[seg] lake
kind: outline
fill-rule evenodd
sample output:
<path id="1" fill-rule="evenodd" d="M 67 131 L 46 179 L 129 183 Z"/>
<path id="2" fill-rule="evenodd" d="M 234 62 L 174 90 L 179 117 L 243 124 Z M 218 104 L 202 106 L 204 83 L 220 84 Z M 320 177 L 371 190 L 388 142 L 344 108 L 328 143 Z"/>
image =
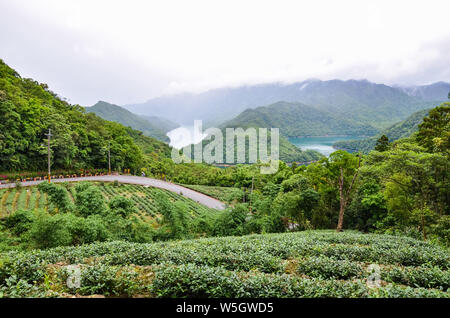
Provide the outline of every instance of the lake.
<path id="1" fill-rule="evenodd" d="M 358 136 L 348 135 L 346 136 L 332 136 L 310 137 L 292 137 L 288 138 L 291 143 L 303 150 L 312 149 L 310 150 L 315 150 L 321 153 L 326 156 L 329 156 L 332 152 L 337 151 L 332 146 L 335 142 L 339 141 L 360 139 L 368 138 L 365 136 Z"/>

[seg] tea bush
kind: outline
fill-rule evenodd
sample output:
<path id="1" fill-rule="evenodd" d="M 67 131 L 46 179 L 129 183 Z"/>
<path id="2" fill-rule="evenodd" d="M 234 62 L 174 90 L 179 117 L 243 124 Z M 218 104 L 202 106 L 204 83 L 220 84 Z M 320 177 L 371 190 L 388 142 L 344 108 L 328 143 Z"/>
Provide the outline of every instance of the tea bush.
<path id="1" fill-rule="evenodd" d="M 106 296 L 187 297 L 448 297 L 450 255 L 446 248 L 409 238 L 385 235 L 367 235 L 354 232 L 337 233 L 333 231 L 307 231 L 292 233 L 255 235 L 172 241 L 152 243 L 108 242 L 27 252 L 14 251 L 0 254 L 0 285 L 4 295 L 12 295 L 15 285 L 10 282 L 15 276 L 24 287 L 30 285 L 45 293 L 40 294 L 30 289 L 30 297 L 64 296 L 76 293 L 87 295 L 100 293 Z M 80 289 L 72 290 L 65 287 L 64 265 L 79 264 L 82 271 L 82 283 Z M 368 267 L 372 263 L 380 266 L 380 287 L 370 288 L 365 284 L 370 274 Z M 53 275 L 49 268 L 58 267 L 58 275 Z"/>

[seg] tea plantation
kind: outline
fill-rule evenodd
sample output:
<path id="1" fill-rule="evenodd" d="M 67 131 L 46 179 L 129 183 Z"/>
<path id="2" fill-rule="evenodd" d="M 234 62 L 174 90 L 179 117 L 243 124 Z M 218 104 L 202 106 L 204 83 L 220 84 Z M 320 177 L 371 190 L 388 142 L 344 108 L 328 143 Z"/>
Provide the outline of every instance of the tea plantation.
<path id="1" fill-rule="evenodd" d="M 189 208 L 192 215 L 216 213 L 218 211 L 206 207 L 190 199 L 169 191 L 161 189 L 136 185 L 124 184 L 120 184 L 116 186 L 112 183 L 91 182 L 90 184 L 98 187 L 107 201 L 113 197 L 118 195 L 126 197 L 132 200 L 139 212 L 139 215 L 144 221 L 158 216 L 157 205 L 155 203 L 156 198 L 164 197 L 168 199 L 172 202 L 180 201 L 186 203 Z M 22 210 L 48 209 L 48 201 L 47 194 L 41 192 L 35 187 L 28 187 L 5 189 L 0 189 L 0 218 L 14 214 L 15 211 Z M 75 195 L 74 183 L 65 183 L 73 203 Z"/>
<path id="2" fill-rule="evenodd" d="M 159 297 L 365 297 L 449 297 L 450 277 L 450 253 L 446 248 L 405 237 L 359 233 L 353 232 L 337 233 L 333 231 L 304 231 L 284 234 L 267 234 L 162 242 L 147 244 L 120 242 L 109 242 L 73 247 L 60 247 L 52 249 L 23 252 L 16 251 L 0 254 L 0 297 L 84 297 L 88 296 Z M 76 265 L 80 272 L 80 285 L 66 283 L 74 279 L 67 265 Z"/>

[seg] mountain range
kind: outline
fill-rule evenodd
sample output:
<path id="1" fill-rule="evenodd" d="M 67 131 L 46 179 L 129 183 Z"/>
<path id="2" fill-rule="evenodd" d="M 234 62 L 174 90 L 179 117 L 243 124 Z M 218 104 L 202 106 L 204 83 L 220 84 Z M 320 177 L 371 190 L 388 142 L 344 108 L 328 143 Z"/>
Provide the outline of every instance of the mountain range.
<path id="1" fill-rule="evenodd" d="M 254 109 L 247 109 L 233 119 L 222 124 L 221 127 L 226 127 L 235 128 L 240 127 L 244 128 L 253 127 L 278 127 L 284 136 L 291 137 L 333 135 L 373 135 L 377 133 L 377 129 L 370 125 L 349 119 L 331 112 L 319 109 L 300 103 L 277 102 L 268 106 L 259 107 Z"/>
<path id="2" fill-rule="evenodd" d="M 141 104 L 123 105 L 129 110 L 137 114 L 161 116 L 173 121 L 192 125 L 194 119 L 201 119 L 207 122 L 217 124 L 233 118 L 245 110 L 273 104 L 282 101 L 286 102 L 301 103 L 317 109 L 338 115 L 360 124 L 368 124 L 378 130 L 383 129 L 405 118 L 416 111 L 434 106 L 447 99 L 447 94 L 445 84 L 443 90 L 439 83 L 417 87 L 393 87 L 382 84 L 377 84 L 364 80 L 334 80 L 324 81 L 312 79 L 306 81 L 289 84 L 275 83 L 226 88 L 213 89 L 199 94 L 187 93 L 158 97 Z"/>

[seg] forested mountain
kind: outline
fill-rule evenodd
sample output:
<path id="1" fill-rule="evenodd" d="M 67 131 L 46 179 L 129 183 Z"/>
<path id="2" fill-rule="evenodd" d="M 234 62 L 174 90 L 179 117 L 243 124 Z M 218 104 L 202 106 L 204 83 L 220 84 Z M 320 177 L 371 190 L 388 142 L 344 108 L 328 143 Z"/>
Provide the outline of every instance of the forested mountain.
<path id="1" fill-rule="evenodd" d="M 429 85 L 407 86 L 396 86 L 407 94 L 427 101 L 446 101 L 450 92 L 450 83 L 442 82 L 437 82 Z"/>
<path id="2" fill-rule="evenodd" d="M 287 163 L 298 162 L 302 163 L 316 161 L 322 158 L 324 156 L 318 152 L 314 150 L 303 150 L 297 147 L 290 142 L 284 137 L 280 134 L 279 143 L 279 159 Z M 237 152 L 237 142 L 235 139 L 234 150 L 234 162 L 226 162 L 226 156 L 227 146 L 225 138 L 226 134 L 225 129 L 223 129 L 224 142 L 223 147 L 223 162 L 230 164 L 238 163 Z M 248 137 L 244 137 L 246 146 L 245 155 L 245 162 L 249 164 L 249 142 Z M 268 130 L 267 145 L 268 153 L 270 156 L 271 142 L 270 130 Z M 210 141 L 206 140 L 203 140 L 203 150 Z M 257 154 L 261 151 L 259 149 L 260 146 L 258 142 Z M 192 150 L 192 155 L 195 152 Z"/>
<path id="3" fill-rule="evenodd" d="M 340 141 L 335 143 L 334 146 L 339 149 L 343 149 L 348 150 L 353 152 L 360 151 L 364 153 L 368 153 L 373 150 L 375 146 L 378 139 L 383 135 L 387 136 L 390 142 L 397 140 L 401 138 L 408 137 L 412 135 L 417 130 L 419 125 L 423 120 L 423 119 L 428 113 L 430 109 L 426 109 L 414 113 L 406 119 L 397 123 L 386 129 L 381 132 L 375 136 L 369 138 L 358 140 Z"/>
<path id="4" fill-rule="evenodd" d="M 416 111 L 431 107 L 436 104 L 425 101 L 407 94 L 400 89 L 381 84 L 372 83 L 366 80 L 331 80 L 327 81 L 313 80 L 289 84 L 276 83 L 215 89 L 199 94 L 192 94 L 188 93 L 155 98 L 141 104 L 127 105 L 123 107 L 139 114 L 156 114 L 177 122 L 192 124 L 194 119 L 202 119 L 206 121 L 223 121 L 233 118 L 246 109 L 272 104 L 280 101 L 291 102 L 300 102 L 315 108 L 343 116 L 347 119 L 371 125 L 381 129 L 386 128 Z"/>
<path id="5" fill-rule="evenodd" d="M 142 131 L 144 135 L 152 137 L 165 142 L 169 142 L 169 138 L 166 135 L 167 132 L 179 126 L 178 125 L 168 120 L 160 118 L 156 116 L 148 116 L 144 118 L 133 113 L 119 106 L 102 101 L 100 101 L 90 107 L 86 107 L 86 112 L 93 112 L 105 120 L 114 121 L 137 130 Z"/>
<path id="6" fill-rule="evenodd" d="M 29 170 L 33 171 L 46 170 L 47 166 L 47 139 L 46 134 L 50 128 L 52 132 L 51 144 L 52 156 L 52 169 L 58 169 L 107 168 L 107 147 L 110 142 L 112 168 L 129 168 L 135 171 L 146 164 L 145 152 L 164 157 L 170 155 L 170 148 L 165 144 L 152 138 L 144 136 L 140 133 L 118 123 L 106 121 L 92 113 L 85 113 L 84 108 L 78 105 L 71 105 L 49 90 L 47 85 L 27 78 L 21 78 L 17 72 L 0 60 L 0 171 L 14 171 Z"/>
<path id="7" fill-rule="evenodd" d="M 271 105 L 246 110 L 235 118 L 224 123 L 221 127 L 241 127 L 245 128 L 250 127 L 271 127 L 280 128 L 281 133 L 285 136 L 291 137 L 304 136 L 341 135 L 374 135 L 378 130 L 367 124 L 347 119 L 342 116 L 299 103 L 279 102 Z"/>

